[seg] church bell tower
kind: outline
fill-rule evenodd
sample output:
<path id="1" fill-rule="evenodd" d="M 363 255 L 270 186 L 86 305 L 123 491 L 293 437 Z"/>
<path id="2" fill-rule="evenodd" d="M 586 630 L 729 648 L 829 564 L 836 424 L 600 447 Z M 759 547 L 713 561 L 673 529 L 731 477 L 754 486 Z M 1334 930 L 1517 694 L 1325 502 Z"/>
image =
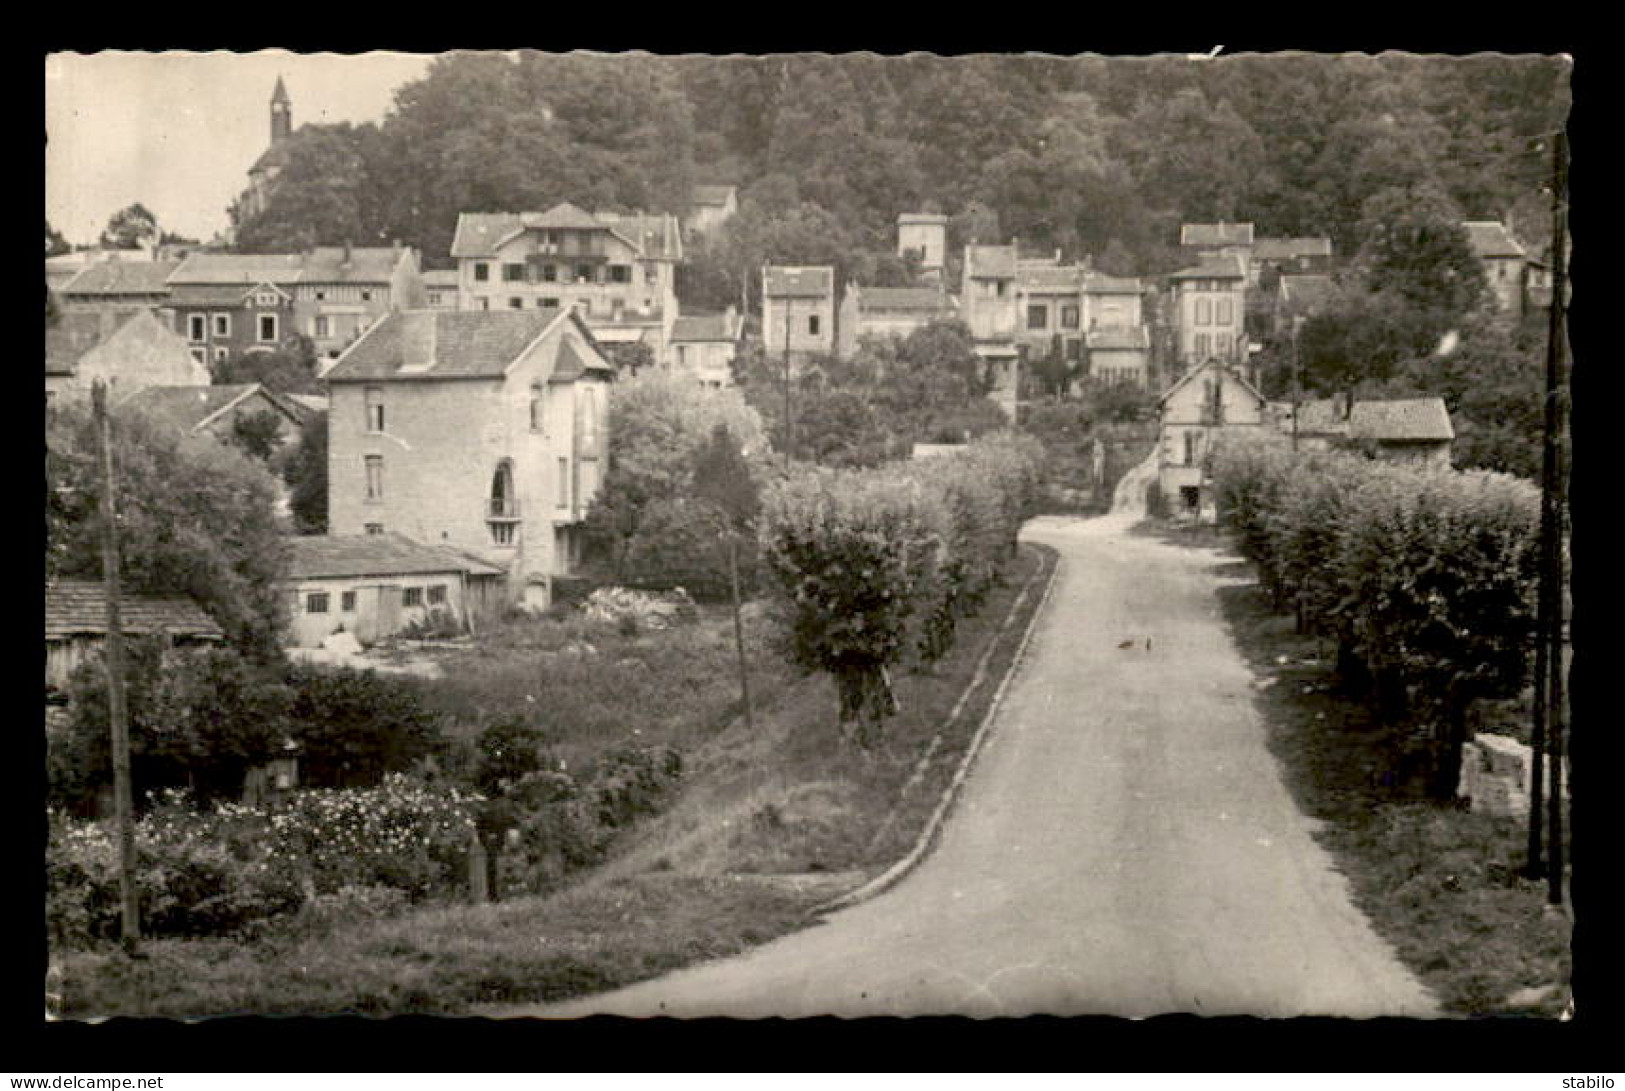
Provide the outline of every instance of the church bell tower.
<path id="1" fill-rule="evenodd" d="M 273 145 L 288 137 L 292 132 L 291 103 L 281 76 L 279 75 L 271 98 L 270 107 L 271 141 Z"/>

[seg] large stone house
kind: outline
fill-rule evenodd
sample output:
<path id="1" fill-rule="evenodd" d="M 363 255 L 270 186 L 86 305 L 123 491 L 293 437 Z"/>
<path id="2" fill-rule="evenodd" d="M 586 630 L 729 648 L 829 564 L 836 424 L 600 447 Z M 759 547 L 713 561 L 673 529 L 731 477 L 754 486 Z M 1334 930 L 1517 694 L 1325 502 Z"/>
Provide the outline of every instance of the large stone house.
<path id="1" fill-rule="evenodd" d="M 1243 363 L 1248 357 L 1245 326 L 1246 262 L 1239 256 L 1232 254 L 1209 258 L 1197 265 L 1169 275 L 1172 292 L 1172 317 L 1175 334 L 1175 363 L 1183 370 L 1213 360 L 1229 363 Z"/>
<path id="2" fill-rule="evenodd" d="M 762 268 L 762 314 L 761 337 L 764 350 L 773 359 L 787 353 L 792 363 L 799 363 L 814 355 L 831 355 L 835 352 L 837 319 L 835 271 L 832 266 L 769 266 Z"/>
<path id="3" fill-rule="evenodd" d="M 903 338 L 934 321 L 957 318 L 957 303 L 940 287 L 865 287 L 850 283 L 842 298 L 838 328 L 838 353 L 847 359 L 855 354 L 864 339 Z"/>
<path id="4" fill-rule="evenodd" d="M 1269 402 L 1234 366 L 1212 358 L 1191 368 L 1160 397 L 1159 406 L 1158 487 L 1169 510 L 1211 521 L 1213 513 L 1209 459 L 1214 443 L 1224 434 L 1256 430 L 1270 422 Z"/>
<path id="5" fill-rule="evenodd" d="M 664 359 L 678 307 L 675 291 L 675 269 L 684 255 L 677 220 L 668 214 L 591 213 L 566 202 L 540 213 L 461 213 L 450 252 L 458 264 L 459 310 L 470 311 L 573 308 L 601 346 L 643 343 L 657 360 Z"/>
<path id="6" fill-rule="evenodd" d="M 574 573 L 580 561 L 582 521 L 600 485 L 607 459 L 608 394 L 614 371 L 578 314 L 567 307 L 517 310 L 398 312 L 374 326 L 327 368 L 323 376 L 329 387 L 329 528 L 338 536 L 395 532 L 427 545 L 457 547 L 506 572 L 509 599 L 543 607 L 551 600 L 553 578 Z"/>
<path id="7" fill-rule="evenodd" d="M 152 386 L 196 386 L 209 383 L 209 370 L 195 359 L 184 342 L 151 309 L 98 308 L 63 312 L 45 331 L 45 387 L 47 406 L 55 399 L 87 396 L 95 379 L 105 379 L 112 394 L 118 395 Z"/>

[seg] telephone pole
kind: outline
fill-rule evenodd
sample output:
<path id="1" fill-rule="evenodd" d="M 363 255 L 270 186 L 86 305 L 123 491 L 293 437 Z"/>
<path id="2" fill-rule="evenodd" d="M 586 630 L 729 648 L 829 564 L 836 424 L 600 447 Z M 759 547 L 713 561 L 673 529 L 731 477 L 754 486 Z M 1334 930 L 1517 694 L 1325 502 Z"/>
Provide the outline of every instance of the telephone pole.
<path id="1" fill-rule="evenodd" d="M 1567 166 L 1566 133 L 1555 134 L 1553 154 L 1553 280 L 1547 360 L 1546 460 L 1549 465 L 1548 571 L 1549 589 L 1548 669 L 1550 676 L 1547 710 L 1550 749 L 1548 809 L 1548 903 L 1559 907 L 1563 901 L 1564 857 L 1563 838 L 1563 769 L 1565 717 L 1564 566 L 1564 540 L 1566 525 L 1566 470 L 1563 447 L 1567 402 L 1567 380 L 1564 370 L 1566 350 L 1566 278 Z"/>
<path id="2" fill-rule="evenodd" d="M 105 661 L 108 683 L 108 700 L 120 869 L 121 917 L 121 943 L 127 955 L 137 956 L 139 941 L 139 915 L 134 877 L 135 861 L 130 753 L 124 683 L 123 644 L 120 611 L 120 562 L 113 458 L 104 382 L 98 378 L 91 387 L 102 474 L 101 511 L 103 525 L 102 544 L 107 627 Z"/>

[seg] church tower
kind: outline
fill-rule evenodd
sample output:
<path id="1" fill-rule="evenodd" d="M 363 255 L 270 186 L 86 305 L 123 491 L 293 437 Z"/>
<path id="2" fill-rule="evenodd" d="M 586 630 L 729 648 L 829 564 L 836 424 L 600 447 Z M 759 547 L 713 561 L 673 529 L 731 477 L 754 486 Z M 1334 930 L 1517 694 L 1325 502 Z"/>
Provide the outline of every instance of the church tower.
<path id="1" fill-rule="evenodd" d="M 270 103 L 271 144 L 275 145 L 290 135 L 292 130 L 291 103 L 282 78 L 279 73 Z"/>

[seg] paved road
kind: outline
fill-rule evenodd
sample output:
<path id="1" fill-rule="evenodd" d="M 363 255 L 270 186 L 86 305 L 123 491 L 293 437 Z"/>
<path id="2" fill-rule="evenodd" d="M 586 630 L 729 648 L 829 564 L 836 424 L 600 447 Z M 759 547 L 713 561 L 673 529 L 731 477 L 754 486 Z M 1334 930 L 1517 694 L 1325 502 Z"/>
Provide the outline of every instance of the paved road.
<path id="1" fill-rule="evenodd" d="M 878 898 L 832 915 L 826 922 L 739 956 L 596 997 L 526 1013 L 557 1017 L 589 1014 L 766 1017 L 956 1014 L 975 1016 L 1057 1014 L 1434 1015 L 1434 1003 L 1351 905 L 1347 889 L 1284 788 L 1251 702 L 1251 675 L 1224 629 L 1215 598 L 1221 554 L 1180 549 L 1128 533 L 1133 514 L 1091 519 L 1040 518 L 1023 533 L 1061 552 L 1056 584 L 1019 673 L 936 848 L 913 873 Z"/>

